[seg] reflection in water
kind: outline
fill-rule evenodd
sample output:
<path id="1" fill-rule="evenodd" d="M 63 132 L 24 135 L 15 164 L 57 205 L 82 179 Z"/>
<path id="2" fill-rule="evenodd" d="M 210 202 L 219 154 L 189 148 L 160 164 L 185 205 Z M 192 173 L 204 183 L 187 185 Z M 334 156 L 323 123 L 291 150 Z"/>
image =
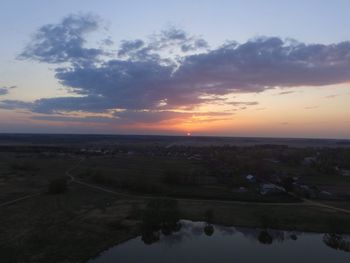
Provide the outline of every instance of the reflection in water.
<path id="1" fill-rule="evenodd" d="M 146 244 L 151 244 L 157 242 L 160 238 L 160 234 L 168 236 L 181 229 L 181 225 L 179 222 L 179 217 L 177 201 L 169 199 L 154 199 L 149 202 L 143 214 L 141 231 L 142 241 Z"/>
<path id="2" fill-rule="evenodd" d="M 323 238 L 324 243 L 328 246 L 334 249 L 343 251 L 350 252 L 350 235 L 332 234 L 325 234 Z"/>
<path id="3" fill-rule="evenodd" d="M 253 228 L 239 227 L 229 227 L 200 222 L 194 222 L 186 220 L 180 220 L 173 224 L 169 224 L 162 219 L 160 225 L 153 225 L 153 231 L 144 231 L 141 237 L 136 238 L 114 247 L 104 252 L 98 257 L 87 262 L 90 263 L 141 262 L 150 262 L 154 263 L 167 262 L 171 263 L 180 262 L 186 263 L 201 262 L 220 262 L 224 263 L 241 262 L 249 263 L 254 262 L 272 262 L 297 263 L 315 262 L 319 263 L 340 262 L 350 262 L 350 236 L 337 234 L 323 234 Z"/>
<path id="4" fill-rule="evenodd" d="M 142 238 L 141 238 L 144 243 L 147 244 L 151 244 L 159 241 L 160 239 L 160 235 L 159 231 L 145 231 L 143 232 L 142 233 Z"/>
<path id="5" fill-rule="evenodd" d="M 204 233 L 208 236 L 212 236 L 214 232 L 214 226 L 210 224 L 206 224 L 206 226 L 204 228 Z"/>
<path id="6" fill-rule="evenodd" d="M 262 230 L 259 234 L 258 239 L 260 243 L 265 244 L 272 244 L 273 239 L 271 235 L 265 230 Z"/>

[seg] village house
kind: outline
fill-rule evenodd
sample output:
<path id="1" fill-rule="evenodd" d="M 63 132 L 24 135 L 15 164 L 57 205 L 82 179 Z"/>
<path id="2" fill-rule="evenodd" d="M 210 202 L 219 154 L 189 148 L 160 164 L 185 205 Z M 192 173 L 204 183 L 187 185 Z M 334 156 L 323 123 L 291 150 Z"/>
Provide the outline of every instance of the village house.
<path id="1" fill-rule="evenodd" d="M 260 194 L 263 195 L 276 194 L 286 192 L 286 190 L 282 187 L 278 186 L 274 184 L 269 183 L 265 183 L 260 185 L 259 190 Z"/>

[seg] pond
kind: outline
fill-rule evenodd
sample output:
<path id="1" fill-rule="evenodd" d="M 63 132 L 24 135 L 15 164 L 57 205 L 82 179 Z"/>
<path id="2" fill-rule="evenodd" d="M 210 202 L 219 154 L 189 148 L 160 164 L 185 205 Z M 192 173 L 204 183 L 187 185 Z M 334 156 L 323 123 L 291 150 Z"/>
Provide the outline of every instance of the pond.
<path id="1" fill-rule="evenodd" d="M 264 230 L 256 228 L 234 227 L 229 227 L 217 225 L 210 225 L 204 222 L 194 222 L 186 220 L 181 220 L 178 229 L 170 233 L 162 231 L 153 232 L 152 236 L 140 236 L 121 244 L 115 246 L 103 252 L 95 258 L 88 261 L 88 263 L 102 263 L 129 262 L 146 263 L 150 262 L 187 263 L 199 262 L 204 263 L 218 262 L 223 263 L 242 262 L 246 263 L 255 262 L 267 262 L 302 263 L 306 262 L 329 263 L 335 263 L 350 262 L 350 235 L 330 234 L 295 232 L 276 230 Z"/>

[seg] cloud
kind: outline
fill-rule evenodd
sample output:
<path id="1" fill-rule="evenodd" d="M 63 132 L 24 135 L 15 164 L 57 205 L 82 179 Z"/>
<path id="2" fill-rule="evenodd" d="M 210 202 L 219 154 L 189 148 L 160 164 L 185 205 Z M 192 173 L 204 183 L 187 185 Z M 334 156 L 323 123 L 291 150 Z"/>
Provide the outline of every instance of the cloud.
<path id="1" fill-rule="evenodd" d="M 66 17 L 58 24 L 49 24 L 41 27 L 34 35 L 31 42 L 26 47 L 24 51 L 20 54 L 19 58 L 24 59 L 30 59 L 48 63 L 76 62 L 80 62 L 92 60 L 96 60 L 99 56 L 103 54 L 103 51 L 99 49 L 89 48 L 85 48 L 84 45 L 86 44 L 85 35 L 99 28 L 99 20 L 97 17 L 90 15 L 71 15 Z"/>
<path id="2" fill-rule="evenodd" d="M 337 44 L 329 45 L 313 44 L 307 45 L 307 44 L 284 41 L 276 37 L 265 37 L 251 40 L 245 43 L 227 47 L 227 45 L 205 53 L 185 57 L 183 62 L 176 74 L 187 80 L 188 83 L 202 87 L 208 87 L 204 90 L 211 93 L 222 94 L 232 92 L 257 92 L 276 87 L 319 86 L 342 83 L 350 80 L 350 42 L 344 42 Z"/>
<path id="3" fill-rule="evenodd" d="M 343 93 L 341 94 L 333 94 L 325 96 L 324 98 L 331 99 L 341 96 L 343 96 L 350 95 L 350 93 Z"/>
<path id="4" fill-rule="evenodd" d="M 304 107 L 304 109 L 311 110 L 312 109 L 316 109 L 320 107 L 318 106 L 306 106 L 308 107 Z"/>
<path id="5" fill-rule="evenodd" d="M 191 36 L 186 32 L 183 30 L 173 27 L 163 31 L 160 35 L 160 41 L 159 39 L 157 43 L 161 45 L 156 46 L 157 48 L 162 47 L 176 46 L 180 46 L 181 50 L 181 51 L 185 52 L 194 51 L 200 49 L 204 49 L 209 47 L 207 41 L 202 38 L 197 37 L 195 36 Z"/>
<path id="6" fill-rule="evenodd" d="M 0 102 L 0 108 L 3 109 L 11 110 L 16 109 L 22 109 L 31 110 L 35 104 L 35 103 L 30 102 L 26 102 L 17 100 L 3 100 L 1 101 Z"/>
<path id="7" fill-rule="evenodd" d="M 121 58 L 137 61 L 153 60 L 163 64 L 170 64 L 174 65 L 178 64 L 177 58 L 182 54 L 197 52 L 197 51 L 209 48 L 208 43 L 202 38 L 197 36 L 193 36 L 182 30 L 174 27 L 171 27 L 158 34 L 153 34 L 145 40 L 140 39 L 128 40 L 123 40 L 118 51 L 118 56 Z"/>
<path id="8" fill-rule="evenodd" d="M 125 56 L 136 51 L 139 51 L 145 45 L 144 41 L 140 39 L 135 39 L 137 40 L 126 40 L 122 41 L 119 51 L 118 50 L 118 55 L 121 56 Z"/>
<path id="9" fill-rule="evenodd" d="M 259 103 L 255 101 L 246 101 L 248 102 L 240 101 L 235 101 L 231 102 L 226 102 L 226 104 L 229 104 L 235 106 L 243 106 L 241 105 L 247 106 L 258 105 Z"/>
<path id="10" fill-rule="evenodd" d="M 325 98 L 330 99 L 336 98 L 337 97 L 341 95 L 338 94 L 330 94 L 332 95 L 325 96 Z"/>
<path id="11" fill-rule="evenodd" d="M 94 116 L 78 117 L 63 116 L 57 115 L 40 115 L 36 116 L 33 116 L 32 119 L 36 120 L 54 122 L 69 122 L 88 123 L 96 123 L 109 124 L 113 124 L 116 122 L 116 118 L 97 116 L 99 117 Z"/>
<path id="12" fill-rule="evenodd" d="M 109 117 L 101 116 L 86 116 L 82 117 L 76 116 L 54 115 L 38 115 L 31 117 L 36 120 L 41 120 L 55 122 L 72 122 L 91 123 L 118 124 L 122 125 L 131 124 L 148 124 L 161 123 L 165 121 L 178 120 L 187 121 L 185 120 L 191 119 L 192 122 L 209 122 L 222 120 L 226 120 L 232 118 L 233 114 L 226 112 L 188 112 L 166 111 L 150 111 L 142 110 L 144 111 L 132 110 L 124 110 L 126 111 L 114 112 L 113 116 Z"/>
<path id="13" fill-rule="evenodd" d="M 22 108 L 27 107 L 33 112 L 45 114 L 55 114 L 73 111 L 95 112 L 106 113 L 120 108 L 119 119 L 154 122 L 181 116 L 175 109 L 193 109 L 204 104 L 224 103 L 242 108 L 258 104 L 258 102 L 237 102 L 223 101 L 220 96 L 238 93 L 252 93 L 261 92 L 278 87 L 285 88 L 307 86 L 321 86 L 350 82 L 350 41 L 327 45 L 319 44 L 306 44 L 295 41 L 283 40 L 277 37 L 258 37 L 241 44 L 233 41 L 211 49 L 205 39 L 191 35 L 180 29 L 171 27 L 146 39 L 122 40 L 118 51 L 106 57 L 107 51 L 102 48 L 87 48 L 86 34 L 99 29 L 100 20 L 92 15 L 71 15 L 64 18 L 60 23 L 45 25 L 38 30 L 29 44 L 21 54 L 20 58 L 56 64 L 55 77 L 64 86 L 75 93 L 74 97 L 43 98 L 35 101 L 31 104 L 14 101 L 2 101 L 2 107 Z M 292 92 L 287 90 L 279 94 L 288 94 Z"/>
<path id="14" fill-rule="evenodd" d="M 0 88 L 0 96 L 3 95 L 4 95 L 8 94 L 8 89 L 6 88 Z"/>
<path id="15" fill-rule="evenodd" d="M 10 87 L 3 86 L 5 87 L 0 87 L 0 96 L 5 95 L 7 95 L 10 91 L 12 89 L 16 88 L 16 86 L 8 86 Z"/>
<path id="16" fill-rule="evenodd" d="M 283 91 L 281 92 L 280 92 L 276 95 L 285 95 L 295 93 L 295 91 Z"/>

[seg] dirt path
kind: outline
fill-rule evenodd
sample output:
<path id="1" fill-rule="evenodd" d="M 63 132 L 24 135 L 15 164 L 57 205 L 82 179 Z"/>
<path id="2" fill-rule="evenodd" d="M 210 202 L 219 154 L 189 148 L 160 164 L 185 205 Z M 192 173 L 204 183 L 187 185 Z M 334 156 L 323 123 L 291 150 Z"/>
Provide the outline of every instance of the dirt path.
<path id="1" fill-rule="evenodd" d="M 332 206 L 317 202 L 309 200 L 310 199 L 303 199 L 304 203 L 304 204 L 312 206 L 334 210 L 339 212 L 350 213 L 350 210 L 336 207 Z"/>
<path id="2" fill-rule="evenodd" d="M 24 196 L 10 201 L 5 202 L 0 204 L 0 208 L 5 206 L 9 205 L 22 201 L 38 196 L 42 194 L 42 192 L 38 193 L 37 193 Z M 83 160 L 82 158 L 76 165 L 71 168 L 70 168 L 64 173 L 67 175 L 69 175 L 69 172 L 77 168 Z M 73 177 L 71 176 L 70 176 L 71 178 Z"/>
<path id="3" fill-rule="evenodd" d="M 0 207 L 2 207 L 16 203 L 20 201 L 21 201 L 35 197 L 41 195 L 41 193 L 37 193 L 35 194 L 27 195 L 23 197 L 19 198 L 9 201 L 5 202 L 1 204 L 0 203 Z"/>

